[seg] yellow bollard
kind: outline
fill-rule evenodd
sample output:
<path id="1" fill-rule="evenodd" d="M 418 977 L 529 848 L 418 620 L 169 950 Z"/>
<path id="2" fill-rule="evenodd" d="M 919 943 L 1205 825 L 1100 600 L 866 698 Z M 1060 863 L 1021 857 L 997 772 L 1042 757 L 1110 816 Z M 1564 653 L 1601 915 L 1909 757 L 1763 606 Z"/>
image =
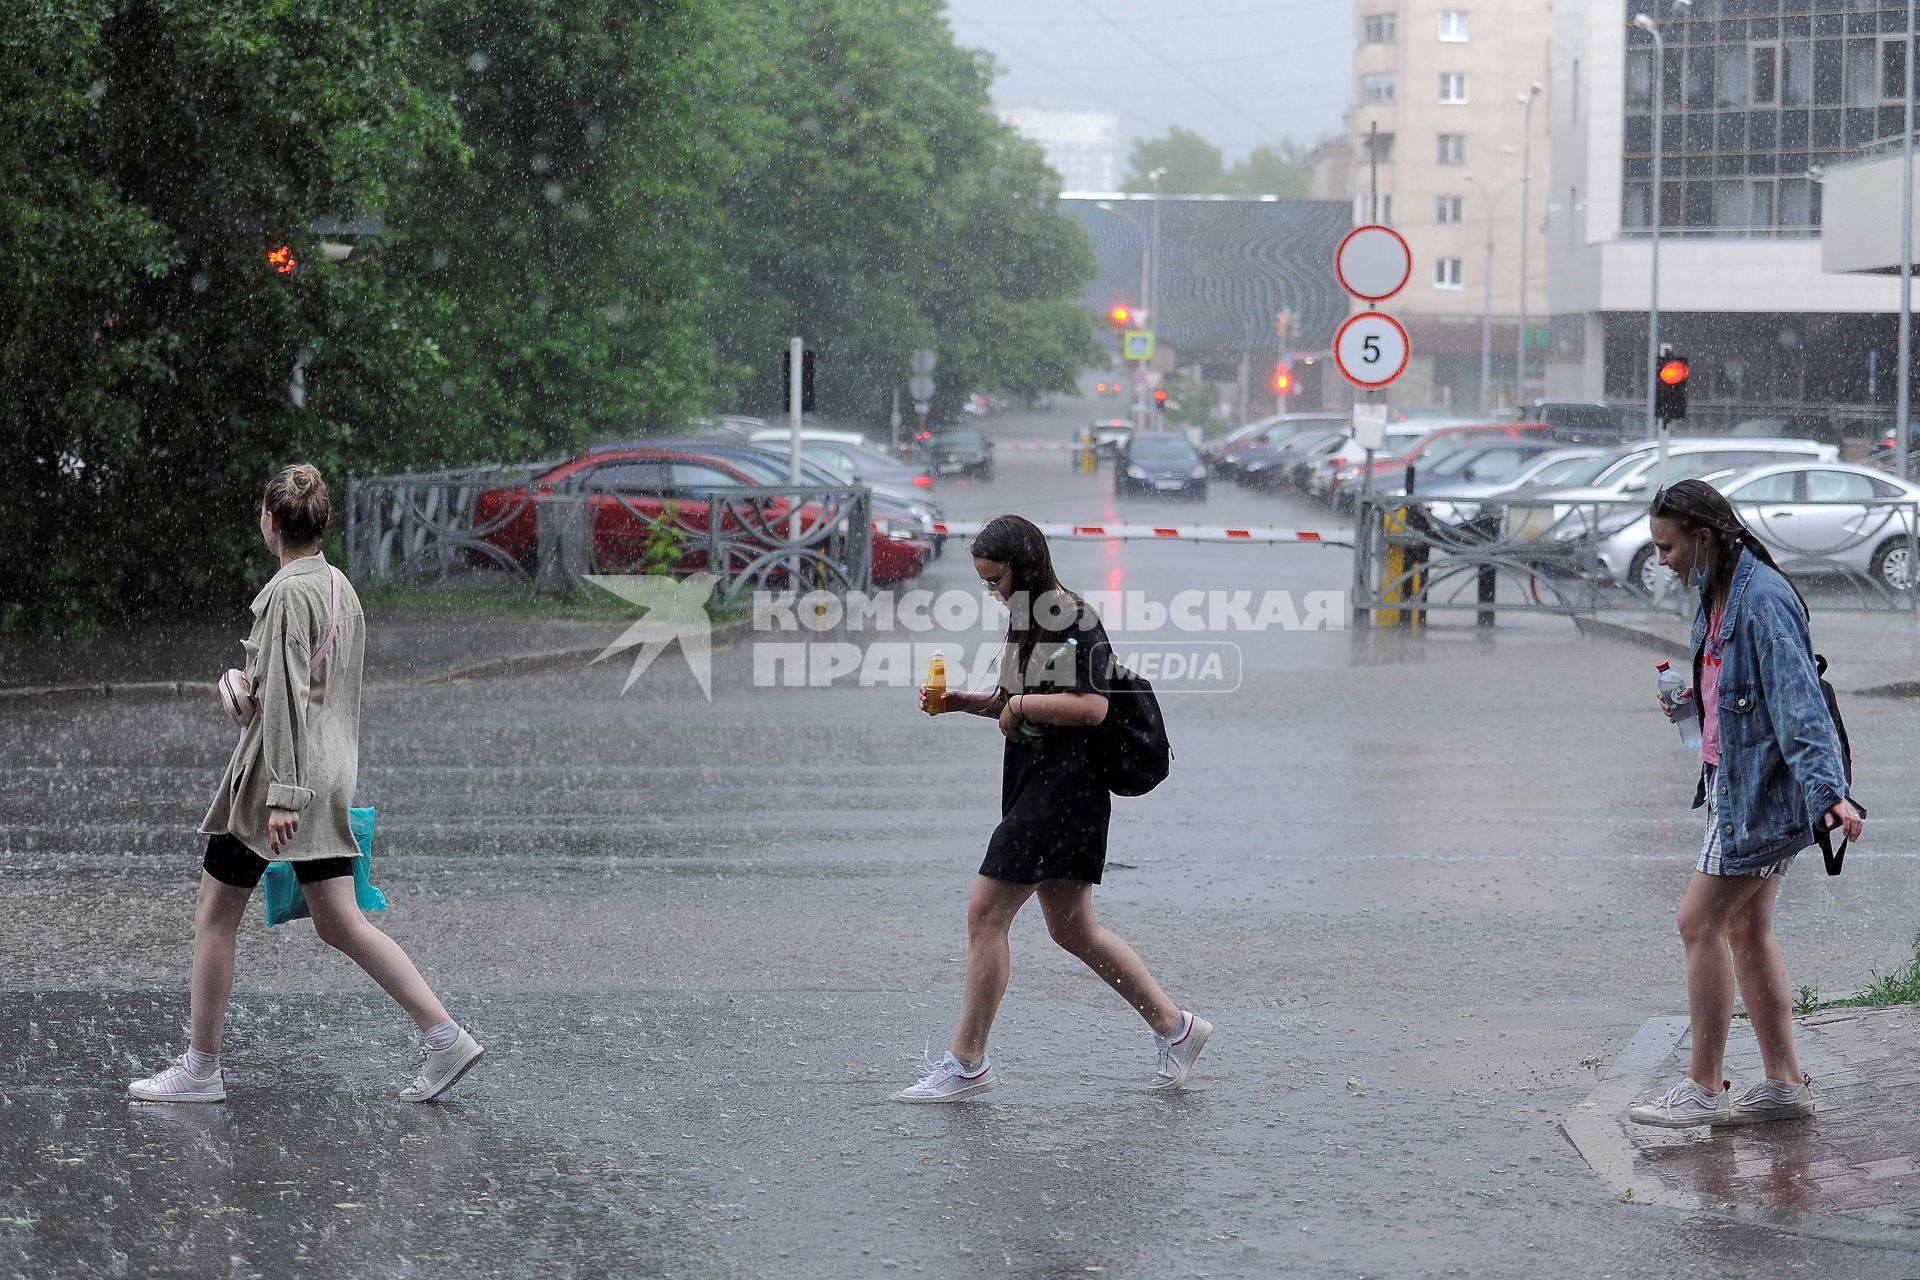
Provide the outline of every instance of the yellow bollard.
<path id="1" fill-rule="evenodd" d="M 1381 536 L 1386 547 L 1382 576 L 1383 600 L 1397 604 L 1404 598 L 1401 580 L 1406 570 L 1406 548 L 1395 543 L 1393 535 L 1405 530 L 1405 508 L 1383 510 L 1381 520 Z M 1396 627 L 1400 625 L 1401 610 L 1394 608 L 1381 608 L 1376 611 L 1376 626 L 1382 628 Z"/>
<path id="2" fill-rule="evenodd" d="M 1091 429 L 1083 429 L 1081 441 L 1080 470 L 1084 473 L 1093 474 L 1098 468 L 1098 458 Z"/>

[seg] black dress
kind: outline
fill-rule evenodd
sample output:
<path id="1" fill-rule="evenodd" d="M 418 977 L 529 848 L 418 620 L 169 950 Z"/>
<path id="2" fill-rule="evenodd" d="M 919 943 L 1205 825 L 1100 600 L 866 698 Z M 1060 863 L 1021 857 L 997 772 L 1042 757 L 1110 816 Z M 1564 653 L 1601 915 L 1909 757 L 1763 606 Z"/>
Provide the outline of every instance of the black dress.
<path id="1" fill-rule="evenodd" d="M 1035 741 L 1007 741 L 1004 749 L 1002 819 L 991 838 L 979 874 L 998 880 L 1027 884 L 1059 879 L 1101 883 L 1112 798 L 1092 758 L 1096 728 L 1044 725 Z M 1088 611 L 1079 619 L 1091 625 L 1070 628 L 1057 639 L 1041 639 L 1026 672 L 1003 677 L 1003 687 L 1029 693 L 1107 692 L 1106 670 L 1111 654 L 1105 631 Z"/>

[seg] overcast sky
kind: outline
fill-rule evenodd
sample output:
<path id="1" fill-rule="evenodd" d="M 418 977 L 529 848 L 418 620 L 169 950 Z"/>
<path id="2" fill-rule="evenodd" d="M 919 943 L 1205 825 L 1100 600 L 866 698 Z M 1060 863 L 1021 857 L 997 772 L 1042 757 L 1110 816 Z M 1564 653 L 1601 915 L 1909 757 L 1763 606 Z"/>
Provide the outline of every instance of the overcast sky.
<path id="1" fill-rule="evenodd" d="M 1123 173 L 1127 140 L 1163 133 L 1172 123 L 1196 130 L 1236 160 L 1255 146 L 1289 135 L 1307 145 L 1341 129 L 1351 79 L 1352 0 L 949 0 L 951 23 L 960 44 L 991 51 L 1002 69 L 994 90 L 996 105 L 1110 112 L 1121 118 Z"/>

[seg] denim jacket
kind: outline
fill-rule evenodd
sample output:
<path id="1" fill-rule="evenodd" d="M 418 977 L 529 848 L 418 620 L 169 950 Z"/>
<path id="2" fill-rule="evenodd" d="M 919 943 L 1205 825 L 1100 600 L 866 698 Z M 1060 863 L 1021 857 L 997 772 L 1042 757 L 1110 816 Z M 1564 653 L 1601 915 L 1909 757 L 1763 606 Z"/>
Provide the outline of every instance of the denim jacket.
<path id="1" fill-rule="evenodd" d="M 1720 632 L 1723 648 L 1718 700 L 1720 766 L 1713 774 L 1726 870 L 1735 873 L 1753 872 L 1779 862 L 1815 842 L 1814 825 L 1848 790 L 1838 738 L 1819 685 L 1806 614 L 1792 588 L 1779 573 L 1743 549 L 1734 574 Z M 1705 591 L 1692 630 L 1694 688 L 1698 690 L 1710 611 Z M 1706 803 L 1707 774 L 1703 768 L 1693 807 Z M 1704 705 L 1695 697 L 1696 714 L 1704 723 Z"/>

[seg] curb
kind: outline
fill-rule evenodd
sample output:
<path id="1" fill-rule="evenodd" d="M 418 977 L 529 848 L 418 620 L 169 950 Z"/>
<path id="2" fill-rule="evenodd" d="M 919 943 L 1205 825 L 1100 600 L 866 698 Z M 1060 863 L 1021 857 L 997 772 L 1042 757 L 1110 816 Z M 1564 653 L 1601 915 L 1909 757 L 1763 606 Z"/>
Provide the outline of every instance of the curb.
<path id="1" fill-rule="evenodd" d="M 1649 1017 L 1611 1064 L 1591 1093 L 1559 1121 L 1559 1129 L 1622 1206 L 1653 1206 L 1706 1215 L 1776 1231 L 1871 1247 L 1903 1250 L 1913 1248 L 1916 1236 L 1910 1217 L 1883 1209 L 1833 1210 L 1785 1208 L 1713 1198 L 1665 1184 L 1656 1170 L 1645 1166 L 1639 1155 L 1641 1145 L 1727 1141 L 1727 1130 L 1713 1130 L 1708 1138 L 1694 1137 L 1695 1131 L 1653 1130 L 1640 1133 L 1642 1143 L 1635 1143 L 1634 1134 L 1642 1129 L 1625 1119 L 1625 1110 L 1653 1079 L 1655 1072 L 1674 1055 L 1691 1029 L 1687 1016 Z M 1811 1030 L 1815 1025 L 1796 1018 L 1797 1031 Z M 1806 1045 L 1814 1057 L 1822 1056 L 1817 1040 Z"/>
<path id="2" fill-rule="evenodd" d="M 1659 634 L 1620 624 L 1582 617 L 1576 613 L 1573 618 L 1578 629 L 1584 634 L 1590 634 L 1626 642 L 1676 657 L 1691 658 L 1691 651 L 1688 645 Z"/>
<path id="3" fill-rule="evenodd" d="M 608 647 L 605 642 L 594 645 L 508 655 L 409 679 L 366 684 L 368 690 L 420 688 L 551 670 L 598 656 Z M 177 680 L 163 681 L 92 682 L 41 686 L 0 687 L 0 704 L 70 696 L 91 697 L 150 696 L 209 696 L 217 690 L 214 682 Z M 751 618 L 743 617 L 715 627 L 710 635 L 710 646 L 716 650 L 726 649 L 751 628 Z"/>

